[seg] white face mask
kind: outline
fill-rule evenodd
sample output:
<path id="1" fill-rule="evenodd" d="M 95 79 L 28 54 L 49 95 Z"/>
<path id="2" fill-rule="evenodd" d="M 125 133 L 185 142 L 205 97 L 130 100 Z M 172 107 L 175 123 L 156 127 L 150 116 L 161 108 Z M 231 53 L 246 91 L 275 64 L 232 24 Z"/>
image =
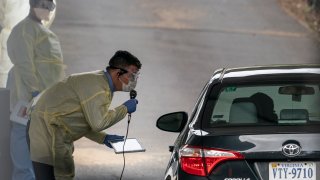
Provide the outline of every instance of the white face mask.
<path id="1" fill-rule="evenodd" d="M 132 90 L 134 90 L 137 84 L 137 79 L 135 80 L 131 80 L 127 83 L 129 84 L 125 84 L 120 78 L 119 80 L 121 81 L 122 85 L 122 91 L 129 92 Z"/>
<path id="2" fill-rule="evenodd" d="M 41 20 L 43 20 L 48 21 L 50 16 L 50 11 L 48 9 L 40 8 L 34 8 L 34 10 L 36 17 L 40 19 Z"/>

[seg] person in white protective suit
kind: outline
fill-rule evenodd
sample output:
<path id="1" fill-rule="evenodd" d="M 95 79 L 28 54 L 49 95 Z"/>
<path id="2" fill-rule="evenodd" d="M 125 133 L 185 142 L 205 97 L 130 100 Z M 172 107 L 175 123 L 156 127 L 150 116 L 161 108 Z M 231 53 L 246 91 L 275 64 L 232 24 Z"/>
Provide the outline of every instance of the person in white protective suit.
<path id="1" fill-rule="evenodd" d="M 37 97 L 33 101 L 31 109 L 30 127 L 28 133 L 30 140 L 30 149 L 31 157 L 37 179 L 42 180 L 73 180 L 75 173 L 74 161 L 73 159 L 74 141 L 84 137 L 101 144 L 104 144 L 111 148 L 110 140 L 124 139 L 124 136 L 112 135 L 101 132 L 124 118 L 126 114 L 135 112 L 138 101 L 135 99 L 128 100 L 121 105 L 113 109 L 109 109 L 115 91 L 123 91 L 128 92 L 132 90 L 136 87 L 138 77 L 141 64 L 137 58 L 127 51 L 117 51 L 114 56 L 110 59 L 108 67 L 104 70 L 71 75 L 63 81 L 57 83 L 44 91 Z"/>
<path id="2" fill-rule="evenodd" d="M 0 87 L 6 87 L 6 85 L 8 73 L 12 66 L 12 64 L 8 56 L 7 51 L 7 40 L 10 34 L 12 29 L 14 26 L 28 15 L 30 9 L 29 2 L 28 0 L 1 0 L 0 3 Z M 49 21 L 43 21 L 44 26 L 49 27 L 52 23 L 55 17 L 55 14 L 56 10 L 52 11 L 54 12 L 50 12 L 50 17 Z M 56 2 L 55 0 L 52 2 Z"/>
<path id="3" fill-rule="evenodd" d="M 28 15 L 29 11 L 29 2 L 25 0 L 1 0 L 0 3 L 0 87 L 6 87 L 7 78 L 8 72 L 12 66 L 12 64 L 7 54 L 7 45 L 6 45 L 8 37 L 9 36 L 11 31 L 14 26 Z"/>
<path id="4" fill-rule="evenodd" d="M 8 54 L 13 65 L 9 73 L 8 83 L 8 87 L 10 90 L 10 109 L 12 111 L 19 101 L 30 102 L 33 97 L 37 96 L 40 92 L 49 87 L 53 84 L 63 79 L 65 76 L 62 53 L 59 40 L 56 35 L 43 25 L 42 22 L 49 19 L 50 13 L 56 7 L 52 0 L 30 0 L 30 10 L 29 15 L 14 27 L 7 41 L 7 46 Z M 10 149 L 13 166 L 13 180 L 26 180 L 35 179 L 35 177 L 26 140 L 26 126 L 18 123 L 12 122 L 12 125 L 10 141 Z"/>

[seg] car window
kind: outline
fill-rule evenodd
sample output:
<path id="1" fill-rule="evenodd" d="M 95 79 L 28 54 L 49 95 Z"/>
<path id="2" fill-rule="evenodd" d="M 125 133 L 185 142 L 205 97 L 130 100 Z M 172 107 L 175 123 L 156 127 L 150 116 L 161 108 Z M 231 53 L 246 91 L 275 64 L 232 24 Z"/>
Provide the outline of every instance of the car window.
<path id="1" fill-rule="evenodd" d="M 208 100 L 208 103 L 214 103 L 212 110 L 205 112 L 211 114 L 206 116 L 211 119 L 209 121 L 209 126 L 222 126 L 245 125 L 299 125 L 304 124 L 320 123 L 320 113 L 319 109 L 320 105 L 320 94 L 319 90 L 320 88 L 319 84 L 287 84 L 265 85 L 235 86 L 227 86 L 222 88 L 217 98 L 213 101 Z"/>

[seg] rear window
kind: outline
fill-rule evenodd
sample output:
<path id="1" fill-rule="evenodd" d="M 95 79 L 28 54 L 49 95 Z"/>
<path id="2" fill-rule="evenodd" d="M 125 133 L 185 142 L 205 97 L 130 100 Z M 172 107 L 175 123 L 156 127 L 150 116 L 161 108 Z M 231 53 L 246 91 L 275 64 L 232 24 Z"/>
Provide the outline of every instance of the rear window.
<path id="1" fill-rule="evenodd" d="M 208 100 L 210 108 L 206 110 L 206 117 L 209 118 L 209 126 L 213 127 L 218 126 L 261 125 L 275 125 L 279 126 L 284 125 L 295 125 L 320 124 L 320 113 L 319 109 L 320 105 L 320 91 L 319 93 L 320 85 L 318 84 L 278 84 L 276 85 L 266 85 L 234 86 L 229 86 L 223 87 L 215 100 Z"/>

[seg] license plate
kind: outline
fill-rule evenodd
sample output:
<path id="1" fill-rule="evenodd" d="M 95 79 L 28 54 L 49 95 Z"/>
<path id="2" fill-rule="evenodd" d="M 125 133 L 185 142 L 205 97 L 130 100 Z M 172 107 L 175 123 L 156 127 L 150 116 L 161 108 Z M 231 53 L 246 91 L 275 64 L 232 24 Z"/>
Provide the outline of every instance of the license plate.
<path id="1" fill-rule="evenodd" d="M 312 162 L 270 162 L 269 165 L 269 180 L 316 180 L 316 163 Z"/>

